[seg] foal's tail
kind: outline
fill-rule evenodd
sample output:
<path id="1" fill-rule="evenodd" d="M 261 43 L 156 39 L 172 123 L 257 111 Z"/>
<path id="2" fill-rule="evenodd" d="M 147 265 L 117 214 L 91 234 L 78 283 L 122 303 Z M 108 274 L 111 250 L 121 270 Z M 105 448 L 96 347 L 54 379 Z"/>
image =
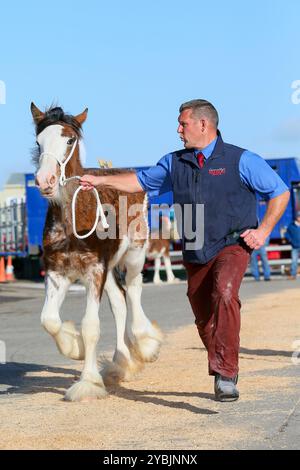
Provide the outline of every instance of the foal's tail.
<path id="1" fill-rule="evenodd" d="M 115 281 L 118 287 L 122 293 L 125 299 L 126 299 L 126 292 L 124 288 L 125 278 L 125 270 L 123 266 L 122 265 L 118 265 L 113 268 L 112 273 Z"/>

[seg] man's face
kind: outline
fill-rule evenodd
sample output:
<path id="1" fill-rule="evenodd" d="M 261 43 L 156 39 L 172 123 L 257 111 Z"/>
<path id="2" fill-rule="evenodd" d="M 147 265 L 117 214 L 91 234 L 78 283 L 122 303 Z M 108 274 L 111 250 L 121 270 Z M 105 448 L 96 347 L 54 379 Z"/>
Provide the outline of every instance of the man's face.
<path id="1" fill-rule="evenodd" d="M 181 140 L 183 141 L 185 148 L 200 148 L 204 146 L 203 143 L 204 143 L 206 126 L 206 120 L 197 118 L 192 115 L 192 109 L 184 109 L 180 114 L 178 120 L 179 124 L 177 130 Z"/>

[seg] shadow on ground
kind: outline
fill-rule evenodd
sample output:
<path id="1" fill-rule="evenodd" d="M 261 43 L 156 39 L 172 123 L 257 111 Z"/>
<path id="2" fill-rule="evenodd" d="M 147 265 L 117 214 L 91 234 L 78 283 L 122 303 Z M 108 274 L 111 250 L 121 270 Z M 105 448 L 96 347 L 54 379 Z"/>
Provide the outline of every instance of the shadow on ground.
<path id="1" fill-rule="evenodd" d="M 292 354 L 292 351 L 275 350 L 267 349 L 250 349 L 241 347 L 239 353 L 242 354 L 250 355 L 255 356 L 279 356 L 288 357 L 290 358 Z M 185 348 L 185 350 L 192 350 L 205 351 L 205 348 L 201 347 L 194 347 L 192 348 Z"/>
<path id="2" fill-rule="evenodd" d="M 135 390 L 121 387 L 120 385 L 115 387 L 109 387 L 108 389 L 111 394 L 127 400 L 140 402 L 145 403 L 151 403 L 160 406 L 166 406 L 171 408 L 182 409 L 193 413 L 210 415 L 214 414 L 218 414 L 218 412 L 207 409 L 197 407 L 183 401 L 175 401 L 167 400 L 161 397 L 167 396 L 182 397 L 188 397 L 203 398 L 215 401 L 215 398 L 213 394 L 203 393 L 198 393 L 182 392 L 172 391 L 164 392 L 160 391 L 142 390 Z"/>
<path id="3" fill-rule="evenodd" d="M 66 389 L 70 387 L 73 383 L 75 378 L 79 378 L 80 373 L 76 370 L 59 367 L 53 367 L 44 365 L 9 362 L 8 363 L 0 365 L 0 382 L 2 390 L 0 388 L 0 396 L 10 394 L 16 394 L 51 393 L 56 393 L 64 395 Z M 40 373 L 44 372 L 56 374 L 64 374 L 65 376 L 60 377 L 56 375 L 43 377 L 43 376 L 30 375 L 30 373 Z M 3 391 L 3 386 L 7 387 L 5 391 Z"/>
<path id="4" fill-rule="evenodd" d="M 0 365 L 0 398 L 9 395 L 22 395 L 42 393 L 55 393 L 63 396 L 68 388 L 81 376 L 77 370 L 60 367 L 54 367 L 36 364 L 18 363 L 10 362 L 5 364 Z M 155 405 L 185 410 L 193 413 L 209 415 L 218 413 L 211 410 L 198 407 L 184 401 L 176 401 L 168 400 L 161 397 L 193 397 L 214 400 L 214 395 L 205 393 L 196 393 L 172 391 L 165 392 L 161 391 L 142 390 L 142 391 L 121 387 L 123 386 L 109 386 L 108 390 L 110 394 L 126 400 L 144 403 L 151 403 Z M 35 375 L 43 372 L 47 372 L 47 376 L 43 376 Z M 54 374 L 50 377 L 48 374 Z"/>

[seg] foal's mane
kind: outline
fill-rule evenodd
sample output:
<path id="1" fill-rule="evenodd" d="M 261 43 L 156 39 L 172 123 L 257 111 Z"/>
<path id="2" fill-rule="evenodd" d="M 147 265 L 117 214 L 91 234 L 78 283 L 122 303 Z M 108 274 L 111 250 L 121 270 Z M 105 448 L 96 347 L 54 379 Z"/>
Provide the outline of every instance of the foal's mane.
<path id="1" fill-rule="evenodd" d="M 77 121 L 73 115 L 66 114 L 61 107 L 49 107 L 45 112 L 43 119 L 39 121 L 36 125 L 36 135 L 40 134 L 44 129 L 50 125 L 58 124 L 62 124 L 62 125 L 66 124 L 70 126 L 74 131 L 78 137 L 81 137 L 81 124 Z"/>

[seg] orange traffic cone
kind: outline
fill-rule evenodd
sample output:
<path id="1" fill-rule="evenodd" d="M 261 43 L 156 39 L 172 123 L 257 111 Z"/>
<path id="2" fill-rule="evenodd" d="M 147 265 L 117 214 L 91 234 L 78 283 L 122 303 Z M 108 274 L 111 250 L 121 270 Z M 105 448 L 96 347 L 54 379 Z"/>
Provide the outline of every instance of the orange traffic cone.
<path id="1" fill-rule="evenodd" d="M 6 280 L 10 282 L 14 282 L 16 280 L 14 274 L 14 268 L 12 262 L 12 257 L 10 256 L 8 256 L 7 264 L 6 269 Z"/>
<path id="2" fill-rule="evenodd" d="M 3 257 L 1 257 L 0 260 L 0 283 L 6 282 L 6 277 L 5 266 L 5 262 Z"/>

